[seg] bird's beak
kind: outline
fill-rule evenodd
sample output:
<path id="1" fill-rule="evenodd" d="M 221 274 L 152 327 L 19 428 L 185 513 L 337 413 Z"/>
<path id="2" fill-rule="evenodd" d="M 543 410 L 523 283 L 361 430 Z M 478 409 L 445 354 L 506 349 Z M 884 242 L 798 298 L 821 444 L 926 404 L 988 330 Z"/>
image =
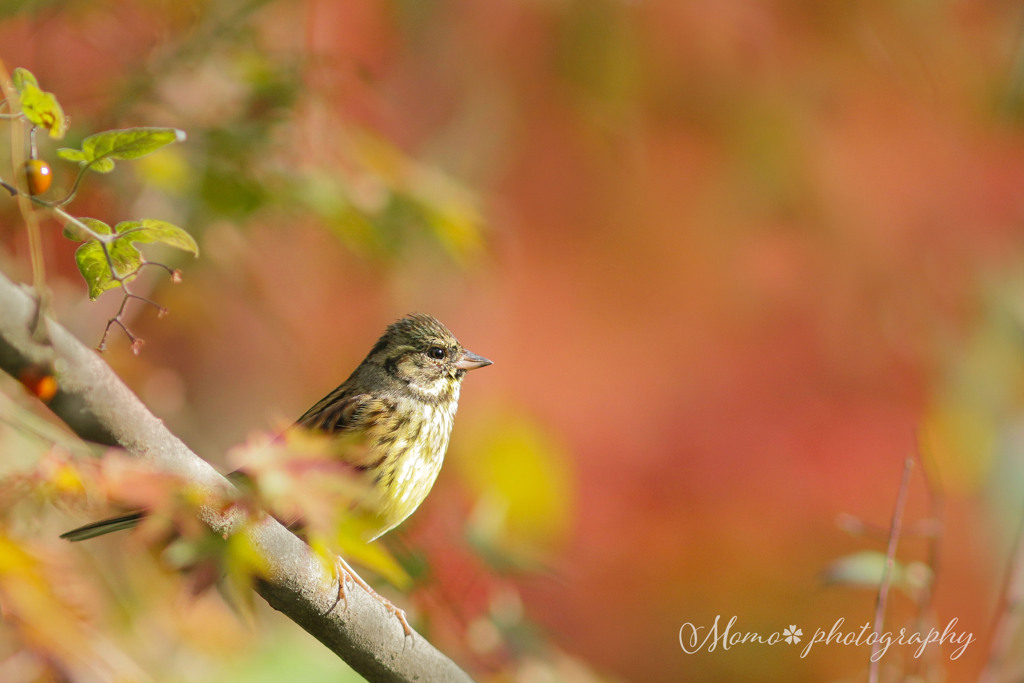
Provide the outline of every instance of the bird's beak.
<path id="1" fill-rule="evenodd" d="M 493 364 L 493 361 L 466 350 L 461 357 L 455 364 L 455 368 L 462 370 L 471 370 L 487 366 Z"/>

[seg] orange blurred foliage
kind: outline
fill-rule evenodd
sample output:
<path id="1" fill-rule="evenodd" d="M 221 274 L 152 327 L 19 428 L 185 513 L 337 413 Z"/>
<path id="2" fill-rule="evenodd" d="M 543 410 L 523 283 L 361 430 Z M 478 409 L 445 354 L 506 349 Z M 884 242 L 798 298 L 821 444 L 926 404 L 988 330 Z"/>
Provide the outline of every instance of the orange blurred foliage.
<path id="1" fill-rule="evenodd" d="M 227 20 L 202 3 L 137 3 L 109 0 L 16 14 L 0 22 L 4 62 L 29 67 L 85 123 L 180 126 L 191 139 L 165 174 L 174 193 L 143 191 L 124 178 L 75 207 L 88 215 L 168 209 L 201 241 L 204 258 L 183 268 L 184 283 L 159 293 L 173 315 L 159 323 L 145 310 L 134 323 L 148 342 L 140 360 L 114 348 L 107 358 L 185 441 L 212 457 L 283 416 L 293 416 L 346 377 L 382 325 L 413 309 L 432 312 L 496 365 L 464 388 L 449 467 L 405 534 L 429 558 L 433 581 L 460 621 L 472 621 L 515 586 L 524 614 L 545 629 L 549 642 L 624 680 L 830 681 L 865 673 L 865 649 L 820 646 L 806 658 L 777 646 L 687 656 L 676 641 L 680 626 L 735 614 L 753 631 L 869 620 L 873 594 L 821 585 L 820 573 L 838 556 L 884 548 L 884 539 L 850 539 L 833 522 L 841 512 L 887 526 L 904 458 L 923 442 L 948 497 L 934 607 L 941 623 L 953 617 L 981 638 L 957 661 L 940 660 L 949 680 L 969 680 L 981 669 L 1012 523 L 1019 513 L 1024 387 L 1020 347 L 1024 196 L 1020 8 L 1012 3 L 631 2 L 627 0 L 544 2 L 271 2 Z M 56 299 L 62 318 L 88 340 L 106 319 L 84 299 L 66 243 L 49 236 Z M 469 550 L 483 528 L 493 542 L 528 549 L 551 573 L 495 577 Z M 12 207 L 0 205 L 0 237 L 16 255 L 25 254 Z M 907 523 L 928 516 L 928 492 L 918 478 L 911 489 Z M 227 25 L 245 32 L 245 40 L 218 44 L 205 29 Z M 906 539 L 906 561 L 923 559 L 920 539 Z M 551 451 L 550 472 L 530 455 Z M 464 538 L 466 519 L 478 524 L 476 538 Z M 547 529 L 534 513 L 558 516 Z"/>

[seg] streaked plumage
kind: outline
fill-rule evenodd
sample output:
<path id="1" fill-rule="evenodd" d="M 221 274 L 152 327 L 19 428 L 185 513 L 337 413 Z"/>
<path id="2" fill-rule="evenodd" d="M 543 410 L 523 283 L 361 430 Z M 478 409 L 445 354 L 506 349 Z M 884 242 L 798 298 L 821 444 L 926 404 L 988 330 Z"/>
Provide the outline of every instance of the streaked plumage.
<path id="1" fill-rule="evenodd" d="M 347 461 L 366 473 L 375 498 L 370 504 L 380 524 L 372 538 L 377 538 L 402 522 L 424 501 L 439 473 L 447 447 L 457 407 L 462 379 L 469 370 L 490 365 L 490 361 L 466 350 L 444 325 L 429 315 L 415 314 L 400 320 L 390 326 L 369 354 L 346 381 L 307 411 L 296 424 L 308 429 L 359 434 L 363 448 L 348 448 Z"/>
<path id="2" fill-rule="evenodd" d="M 461 383 L 467 371 L 488 365 L 492 362 L 465 349 L 443 324 L 427 314 L 413 314 L 390 325 L 364 360 L 343 383 L 308 410 L 295 424 L 308 429 L 350 437 L 338 455 L 366 475 L 372 498 L 363 506 L 374 522 L 371 541 L 403 522 L 424 501 L 440 471 L 456 412 Z M 80 527 L 60 536 L 74 542 L 137 525 L 144 514 L 138 512 Z"/>

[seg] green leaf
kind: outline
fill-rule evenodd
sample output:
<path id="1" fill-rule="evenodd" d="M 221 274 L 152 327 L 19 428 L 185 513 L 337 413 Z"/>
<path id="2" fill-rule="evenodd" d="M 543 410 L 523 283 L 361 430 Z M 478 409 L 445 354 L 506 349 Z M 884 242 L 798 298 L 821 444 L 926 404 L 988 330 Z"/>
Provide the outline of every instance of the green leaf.
<path id="1" fill-rule="evenodd" d="M 56 151 L 57 157 L 73 162 L 84 162 L 88 160 L 85 155 L 81 150 L 69 148 L 60 148 Z"/>
<path id="2" fill-rule="evenodd" d="M 108 245 L 109 252 L 117 275 L 122 278 L 129 278 L 133 276 L 141 266 L 144 261 L 142 254 L 133 244 L 127 240 L 118 239 Z"/>
<path id="3" fill-rule="evenodd" d="M 89 168 L 92 170 L 101 173 L 109 173 L 114 169 L 115 165 L 111 159 L 107 158 L 103 158 L 94 161 Z"/>
<path id="4" fill-rule="evenodd" d="M 82 166 L 86 165 L 91 161 L 93 161 L 90 169 L 100 173 L 108 173 L 114 169 L 114 162 L 107 158 L 95 160 L 91 160 L 83 151 L 77 149 L 67 148 L 59 148 L 56 153 L 62 159 L 76 163 Z"/>
<path id="5" fill-rule="evenodd" d="M 153 219 L 145 219 L 138 221 L 129 221 L 118 223 L 115 229 L 120 236 L 117 241 L 125 240 L 135 243 L 162 243 L 189 252 L 198 257 L 199 249 L 193 237 L 180 227 L 164 221 Z"/>
<path id="6" fill-rule="evenodd" d="M 88 286 L 90 299 L 94 300 L 105 291 L 120 286 L 120 282 L 113 278 L 110 267 L 102 245 L 96 239 L 84 243 L 76 250 L 75 257 L 79 269 Z M 126 244 L 118 250 L 111 244 L 110 251 L 111 260 L 114 264 L 115 268 L 122 277 L 135 271 L 141 264 L 141 254 L 132 245 Z"/>
<path id="7" fill-rule="evenodd" d="M 185 132 L 178 129 L 170 128 L 141 127 L 106 131 L 89 136 L 82 141 L 81 156 L 75 160 L 84 165 L 89 164 L 93 170 L 104 173 L 113 169 L 115 160 L 130 160 L 145 156 L 165 146 L 185 139 Z"/>
<path id="8" fill-rule="evenodd" d="M 19 91 L 22 112 L 28 121 L 47 130 L 51 138 L 58 139 L 63 138 L 66 130 L 66 118 L 56 96 L 39 88 L 34 77 L 28 72 L 22 69 L 23 73 L 16 82 L 16 87 Z"/>
<path id="9" fill-rule="evenodd" d="M 837 583 L 853 586 L 875 588 L 881 583 L 885 570 L 887 559 L 885 554 L 877 551 L 864 551 L 845 556 L 831 563 L 825 571 L 824 576 L 826 583 L 833 584 Z M 893 568 L 893 575 L 902 570 L 900 564 L 896 562 Z"/>
<path id="10" fill-rule="evenodd" d="M 139 243 L 163 243 L 198 255 L 198 245 L 186 231 L 168 222 L 152 219 L 120 222 L 113 228 L 99 220 L 91 218 L 78 219 L 97 234 L 114 236 L 106 244 L 107 255 L 104 251 L 104 245 L 73 223 L 65 225 L 64 235 L 70 239 L 85 240 L 76 252 L 75 256 L 79 269 L 88 285 L 90 298 L 94 300 L 105 291 L 119 286 L 121 281 L 130 281 L 145 262 L 143 255 L 134 244 Z"/>
<path id="11" fill-rule="evenodd" d="M 885 571 L 887 560 L 885 553 L 874 551 L 862 551 L 847 555 L 834 561 L 826 568 L 823 577 L 827 584 L 839 584 L 854 587 L 877 589 L 886 575 Z M 891 585 L 912 595 L 928 587 L 932 580 L 932 570 L 926 565 L 920 562 L 904 563 L 900 561 L 894 561 L 892 570 L 888 575 L 888 580 Z"/>
<path id="12" fill-rule="evenodd" d="M 27 85 L 33 86 L 38 88 L 38 82 L 34 75 L 28 70 L 22 67 L 18 67 L 13 71 L 12 78 L 13 84 L 18 93 L 21 94 Z"/>
<path id="13" fill-rule="evenodd" d="M 79 226 L 72 222 L 67 222 L 64 227 L 63 234 L 66 238 L 78 241 L 86 241 L 94 238 L 90 234 L 82 230 Z M 101 234 L 111 234 L 113 231 L 109 225 L 98 219 L 83 217 L 78 219 L 94 232 Z"/>
<path id="14" fill-rule="evenodd" d="M 82 243 L 75 253 L 76 262 L 89 288 L 89 297 L 94 300 L 105 291 L 118 287 L 122 281 L 131 281 L 144 262 L 141 252 L 127 239 L 117 238 L 107 244 L 105 253 L 103 244 L 94 238 Z M 112 234 L 111 228 L 100 220 L 82 217 L 81 221 L 94 231 L 101 234 Z"/>

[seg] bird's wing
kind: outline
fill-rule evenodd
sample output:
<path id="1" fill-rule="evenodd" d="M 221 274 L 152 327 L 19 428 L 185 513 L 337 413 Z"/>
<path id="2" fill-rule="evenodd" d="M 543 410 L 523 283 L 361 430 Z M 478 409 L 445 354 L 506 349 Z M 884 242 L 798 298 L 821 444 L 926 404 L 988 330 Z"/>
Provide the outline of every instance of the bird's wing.
<path id="1" fill-rule="evenodd" d="M 308 429 L 332 432 L 346 431 L 358 427 L 358 417 L 368 403 L 372 402 L 373 397 L 365 393 L 352 393 L 348 387 L 341 385 L 318 402 L 308 410 L 296 421 L 297 425 Z"/>
<path id="2" fill-rule="evenodd" d="M 337 454 L 338 458 L 360 470 L 375 469 L 387 455 L 377 438 L 387 431 L 390 422 L 387 418 L 394 414 L 396 407 L 392 401 L 366 393 L 345 394 L 344 384 L 316 404 L 296 422 L 296 426 L 337 436 Z"/>

